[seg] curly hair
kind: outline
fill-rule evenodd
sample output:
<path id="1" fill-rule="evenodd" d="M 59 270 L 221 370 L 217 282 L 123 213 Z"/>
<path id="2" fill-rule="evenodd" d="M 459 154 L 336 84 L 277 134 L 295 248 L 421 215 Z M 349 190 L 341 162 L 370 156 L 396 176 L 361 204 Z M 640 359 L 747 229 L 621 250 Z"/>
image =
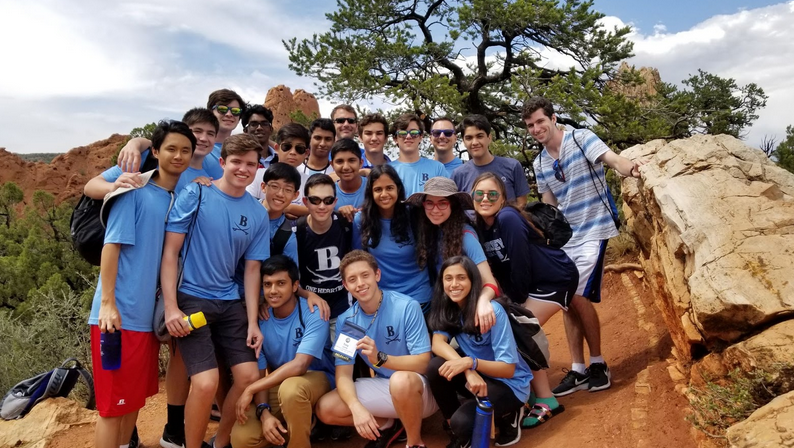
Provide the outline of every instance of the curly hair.
<path id="1" fill-rule="evenodd" d="M 381 176 L 386 175 L 394 182 L 398 190 L 398 194 L 391 223 L 391 234 L 399 245 L 411 241 L 413 227 L 411 221 L 411 215 L 408 204 L 405 204 L 405 189 L 403 184 L 394 168 L 388 165 L 380 165 L 372 168 L 367 181 L 364 200 L 361 211 L 361 244 L 364 249 L 374 248 L 379 245 L 382 235 L 380 210 L 375 203 L 372 191 L 374 184 Z"/>
<path id="2" fill-rule="evenodd" d="M 439 225 L 433 224 L 424 212 L 419 215 L 419 236 L 416 249 L 417 261 L 420 268 L 429 267 L 434 272 L 437 259 L 446 260 L 455 256 L 465 255 L 463 251 L 463 238 L 464 226 L 470 223 L 459 200 L 454 196 L 449 196 L 449 200 L 451 209 L 449 218 Z M 439 258 L 439 245 L 441 249 Z"/>

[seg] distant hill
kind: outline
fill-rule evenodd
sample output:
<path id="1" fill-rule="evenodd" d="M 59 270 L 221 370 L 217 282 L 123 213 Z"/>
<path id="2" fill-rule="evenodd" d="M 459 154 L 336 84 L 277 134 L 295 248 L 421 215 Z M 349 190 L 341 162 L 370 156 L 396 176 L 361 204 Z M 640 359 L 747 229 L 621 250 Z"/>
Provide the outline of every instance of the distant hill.
<path id="1" fill-rule="evenodd" d="M 62 153 L 37 153 L 23 154 L 13 153 L 23 160 L 29 162 L 38 162 L 49 163 L 56 157 Z"/>

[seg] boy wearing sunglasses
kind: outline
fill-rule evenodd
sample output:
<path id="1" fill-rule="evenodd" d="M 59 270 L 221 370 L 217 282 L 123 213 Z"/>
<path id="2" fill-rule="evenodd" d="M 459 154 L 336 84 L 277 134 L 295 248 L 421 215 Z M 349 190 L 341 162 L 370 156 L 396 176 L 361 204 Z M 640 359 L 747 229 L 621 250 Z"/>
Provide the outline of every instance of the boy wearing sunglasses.
<path id="1" fill-rule="evenodd" d="M 444 165 L 449 177 L 451 177 L 454 170 L 463 164 L 463 160 L 455 156 L 456 139 L 457 141 L 455 126 L 452 120 L 448 117 L 444 116 L 436 119 L 433 123 L 430 132 L 430 140 L 435 152 L 435 159 Z"/>
<path id="2" fill-rule="evenodd" d="M 508 202 L 520 208 L 524 207 L 527 202 L 526 196 L 531 192 L 522 166 L 517 160 L 493 155 L 489 149 L 491 142 L 491 125 L 485 116 L 475 114 L 465 117 L 462 123 L 464 144 L 469 152 L 470 162 L 464 164 L 453 172 L 452 177 L 461 192 L 471 192 L 474 181 L 480 175 L 486 172 L 490 172 L 496 175 L 505 183 Z"/>
<path id="3" fill-rule="evenodd" d="M 392 133 L 394 141 L 399 149 L 399 159 L 389 163 L 395 169 L 404 185 L 406 197 L 417 192 L 423 192 L 425 181 L 437 176 L 448 177 L 447 171 L 440 162 L 423 157 L 420 152 L 420 146 L 425 129 L 421 119 L 417 115 L 408 113 L 402 115 L 396 119 L 392 126 Z"/>

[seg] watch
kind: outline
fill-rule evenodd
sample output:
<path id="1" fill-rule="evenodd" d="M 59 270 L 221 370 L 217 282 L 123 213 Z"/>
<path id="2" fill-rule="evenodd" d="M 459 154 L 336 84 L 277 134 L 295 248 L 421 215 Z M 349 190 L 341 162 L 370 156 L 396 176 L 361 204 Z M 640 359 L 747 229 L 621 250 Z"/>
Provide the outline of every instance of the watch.
<path id="1" fill-rule="evenodd" d="M 266 403 L 261 403 L 256 406 L 256 415 L 257 419 L 261 419 L 261 416 L 265 409 L 266 410 L 270 411 L 271 409 L 270 405 Z"/>
<path id="2" fill-rule="evenodd" d="M 378 368 L 382 366 L 388 359 L 388 355 L 382 351 L 378 351 L 377 356 L 377 361 L 374 365 L 374 367 Z"/>

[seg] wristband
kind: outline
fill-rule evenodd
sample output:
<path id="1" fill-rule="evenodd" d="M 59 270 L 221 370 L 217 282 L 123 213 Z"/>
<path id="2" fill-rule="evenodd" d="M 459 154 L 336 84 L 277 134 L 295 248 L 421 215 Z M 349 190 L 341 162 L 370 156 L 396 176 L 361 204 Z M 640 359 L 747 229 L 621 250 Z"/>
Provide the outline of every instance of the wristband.
<path id="1" fill-rule="evenodd" d="M 472 367 L 469 369 L 476 372 L 478 365 L 478 359 L 476 358 L 472 358 Z"/>
<path id="2" fill-rule="evenodd" d="M 266 403 L 261 403 L 256 406 L 256 415 L 257 419 L 261 419 L 261 416 L 265 409 L 266 410 L 270 411 L 271 409 L 270 405 Z"/>
<path id="3" fill-rule="evenodd" d="M 499 296 L 499 290 L 498 286 L 490 283 L 485 283 L 483 286 L 484 288 L 488 288 L 492 289 L 497 297 Z"/>

